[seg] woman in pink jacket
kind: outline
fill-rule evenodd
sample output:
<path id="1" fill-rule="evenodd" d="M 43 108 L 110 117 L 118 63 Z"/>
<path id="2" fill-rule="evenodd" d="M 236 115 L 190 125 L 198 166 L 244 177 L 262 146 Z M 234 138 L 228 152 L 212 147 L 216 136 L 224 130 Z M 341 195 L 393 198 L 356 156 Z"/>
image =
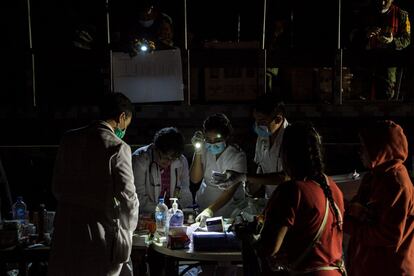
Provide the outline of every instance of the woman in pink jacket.
<path id="1" fill-rule="evenodd" d="M 362 162 L 370 171 L 363 179 L 357 195 L 350 203 L 345 220 L 345 231 L 351 235 L 348 253 L 348 270 L 350 276 L 374 275 L 379 276 L 414 275 L 414 189 L 406 168 L 403 163 L 406 159 L 408 154 L 408 146 L 407 139 L 401 127 L 392 121 L 380 121 L 361 131 L 360 136 L 362 146 L 361 153 Z"/>

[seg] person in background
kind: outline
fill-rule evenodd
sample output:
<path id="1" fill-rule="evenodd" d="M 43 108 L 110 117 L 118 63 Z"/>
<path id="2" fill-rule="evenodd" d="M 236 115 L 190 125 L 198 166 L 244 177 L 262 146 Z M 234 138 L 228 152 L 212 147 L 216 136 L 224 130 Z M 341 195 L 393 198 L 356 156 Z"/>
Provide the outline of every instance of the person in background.
<path id="1" fill-rule="evenodd" d="M 217 216 L 230 217 L 238 204 L 244 200 L 244 194 L 242 185 L 239 185 L 244 181 L 247 168 L 246 154 L 236 145 L 230 144 L 229 140 L 232 133 L 232 127 L 228 118 L 223 113 L 219 113 L 210 116 L 203 122 L 203 132 L 197 131 L 192 140 L 196 146 L 190 170 L 190 178 L 193 183 L 201 183 L 196 195 L 196 202 L 199 204 L 201 212 L 196 219 L 196 221 L 204 221 L 205 219 L 214 215 Z"/>
<path id="2" fill-rule="evenodd" d="M 291 180 L 280 185 L 269 200 L 264 215 L 264 221 L 259 238 L 254 245 L 260 257 L 274 269 L 273 264 L 277 262 L 279 256 L 285 254 L 290 275 L 340 275 L 344 270 L 342 258 L 342 218 L 344 211 L 344 205 L 342 193 L 333 180 L 325 175 L 323 161 L 321 137 L 311 124 L 305 123 L 296 123 L 286 128 L 282 145 L 283 149 L 282 159 L 284 167 Z"/>
<path id="3" fill-rule="evenodd" d="M 122 139 L 133 117 L 134 107 L 128 98 L 120 93 L 112 93 L 106 96 L 101 107 L 101 120 L 84 127 L 68 131 L 64 136 L 59 147 L 55 164 L 52 186 L 52 191 L 58 203 L 54 224 L 54 228 L 48 273 L 50 275 L 119 275 L 124 263 L 128 261 L 132 246 L 132 235 L 137 225 L 139 203 L 135 190 L 133 174 L 131 163 L 131 149 Z"/>
<path id="4" fill-rule="evenodd" d="M 408 13 L 397 6 L 393 4 L 393 0 L 377 0 L 377 8 L 380 12 L 374 20 L 373 24 L 368 28 L 367 35 L 368 40 L 367 49 L 387 48 L 390 49 L 401 50 L 409 46 L 410 42 L 410 23 Z M 397 67 L 378 67 L 374 72 L 374 87 L 377 100 L 378 99 L 382 99 L 393 100 L 396 91 L 397 73 Z"/>
<path id="5" fill-rule="evenodd" d="M 132 5 L 131 9 L 135 9 L 135 12 L 130 10 L 125 12 L 126 14 L 130 14 L 126 20 L 123 27 L 123 31 L 118 31 L 114 36 L 114 40 L 120 40 L 119 43 L 122 51 L 127 52 L 132 56 L 135 56 L 140 51 L 140 46 L 145 44 L 149 47 L 147 51 L 173 49 L 175 48 L 174 43 L 173 22 L 170 16 L 160 11 L 159 7 L 151 0 L 139 1 L 138 5 Z"/>
<path id="6" fill-rule="evenodd" d="M 373 14 L 365 15 L 366 21 L 364 30 L 356 29 L 351 33 L 351 39 L 364 45 L 366 50 L 372 50 L 391 49 L 400 51 L 406 48 L 410 45 L 410 23 L 408 13 L 393 3 L 393 0 L 374 0 Z M 389 100 L 394 100 L 396 96 L 397 72 L 398 67 L 387 65 L 376 65 L 369 69 L 372 80 L 367 91 L 371 95 L 364 96 L 372 99 Z"/>
<path id="7" fill-rule="evenodd" d="M 159 197 L 163 197 L 166 204 L 170 206 L 169 197 L 179 198 L 178 202 L 183 208 L 192 205 L 192 198 L 189 189 L 189 177 L 188 162 L 186 158 L 183 154 L 184 148 L 184 139 L 181 133 L 175 127 L 167 127 L 158 131 L 155 135 L 152 143 L 136 150 L 132 156 L 132 163 L 136 188 L 140 204 L 140 214 L 145 214 L 152 215 L 158 202 Z"/>
<path id="8" fill-rule="evenodd" d="M 350 234 L 347 265 L 350 276 L 367 275 L 414 275 L 414 188 L 404 163 L 408 156 L 408 142 L 403 130 L 399 125 L 391 121 L 379 121 L 361 130 L 360 132 L 361 150 L 361 159 L 365 167 L 371 170 L 363 178 L 357 194 L 351 201 L 346 211 L 344 228 L 346 233 Z"/>
<path id="9" fill-rule="evenodd" d="M 269 58 L 275 57 L 276 58 L 283 55 L 284 51 L 286 52 L 290 47 L 290 33 L 288 29 L 289 25 L 288 20 L 280 18 L 270 20 L 268 35 L 267 33 L 266 38 L 266 48 L 269 54 Z M 281 95 L 283 92 L 283 75 L 284 74 L 283 68 L 275 67 L 266 67 L 266 73 L 267 93 L 272 94 Z"/>
<path id="10" fill-rule="evenodd" d="M 261 188 L 265 188 L 265 196 L 268 200 L 277 186 L 277 185 L 287 180 L 283 167 L 281 156 L 282 143 L 285 129 L 289 124 L 286 118 L 286 111 L 283 103 L 268 95 L 264 95 L 257 98 L 254 105 L 253 116 L 255 120 L 254 129 L 258 137 L 256 143 L 254 161 L 257 165 L 256 173 L 251 173 L 247 174 L 246 194 L 250 196 L 255 196 Z"/>

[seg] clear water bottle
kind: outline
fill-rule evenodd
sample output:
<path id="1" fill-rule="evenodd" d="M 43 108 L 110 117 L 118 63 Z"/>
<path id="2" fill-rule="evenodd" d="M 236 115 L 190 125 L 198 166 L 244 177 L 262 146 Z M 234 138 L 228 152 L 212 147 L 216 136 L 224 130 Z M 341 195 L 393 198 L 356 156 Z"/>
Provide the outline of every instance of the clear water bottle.
<path id="1" fill-rule="evenodd" d="M 156 227 L 156 231 L 159 236 L 166 236 L 167 216 L 168 208 L 166 204 L 164 202 L 164 198 L 160 197 L 159 200 L 159 201 L 155 209 L 155 215 Z"/>
<path id="2" fill-rule="evenodd" d="M 22 223 L 25 223 L 26 221 L 26 213 L 27 207 L 25 203 L 23 201 L 23 197 L 18 195 L 17 200 L 12 206 L 12 210 L 13 218 L 14 220 L 18 220 Z"/>
<path id="3" fill-rule="evenodd" d="M 252 198 L 248 198 L 248 205 L 244 210 L 243 208 L 242 214 L 243 218 L 249 222 L 250 222 L 254 221 L 254 217 L 260 213 L 259 209 L 257 207 L 257 199 Z"/>

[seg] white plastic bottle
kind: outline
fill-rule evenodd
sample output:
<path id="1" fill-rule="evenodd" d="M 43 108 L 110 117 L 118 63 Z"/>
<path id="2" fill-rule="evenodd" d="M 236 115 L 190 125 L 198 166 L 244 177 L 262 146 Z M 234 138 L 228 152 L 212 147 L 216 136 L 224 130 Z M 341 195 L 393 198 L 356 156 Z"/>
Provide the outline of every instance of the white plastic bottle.
<path id="1" fill-rule="evenodd" d="M 177 198 L 170 198 L 171 201 L 173 201 L 172 206 L 173 207 L 168 210 L 168 225 L 171 229 L 171 227 L 176 227 L 183 226 L 184 219 L 184 215 L 182 211 L 179 208 L 178 210 Z"/>
<path id="2" fill-rule="evenodd" d="M 18 196 L 16 202 L 12 205 L 12 209 L 13 219 L 15 220 L 19 220 L 22 224 L 26 222 L 26 213 L 27 207 L 23 200 L 23 198 L 22 196 Z"/>
<path id="3" fill-rule="evenodd" d="M 160 237 L 165 237 L 166 234 L 167 218 L 168 207 L 164 204 L 164 198 L 160 196 L 159 201 L 155 209 L 156 232 Z"/>

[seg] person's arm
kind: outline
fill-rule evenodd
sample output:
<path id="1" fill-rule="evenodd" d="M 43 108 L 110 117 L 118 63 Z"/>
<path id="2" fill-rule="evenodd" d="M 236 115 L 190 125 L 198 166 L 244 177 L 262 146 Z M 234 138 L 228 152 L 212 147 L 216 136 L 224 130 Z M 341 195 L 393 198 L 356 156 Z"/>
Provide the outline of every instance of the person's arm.
<path id="1" fill-rule="evenodd" d="M 213 202 L 208 208 L 212 211 L 213 214 L 220 209 L 228 202 L 229 202 L 242 182 L 238 182 L 238 183 L 233 184 L 230 188 L 224 191 L 223 192 L 218 199 Z"/>
<path id="2" fill-rule="evenodd" d="M 154 212 L 157 202 L 152 202 L 148 194 L 152 191 L 147 191 L 147 177 L 149 173 L 149 161 L 145 159 L 144 153 L 140 153 L 140 154 L 132 156 L 132 165 L 134 177 L 134 182 L 136 189 L 137 194 L 140 204 L 140 209 L 141 213 L 150 213 Z"/>
<path id="3" fill-rule="evenodd" d="M 277 193 L 273 193 L 267 204 L 265 214 L 265 218 L 258 241 L 254 245 L 259 255 L 264 257 L 268 256 L 272 256 L 279 252 L 287 232 L 295 223 L 296 214 L 298 212 L 300 195 L 295 183 L 290 182 L 282 185 Z"/>
<path id="4" fill-rule="evenodd" d="M 277 186 L 284 182 L 289 181 L 290 179 L 283 170 L 282 172 L 263 174 L 247 174 L 246 192 L 251 195 L 253 195 L 258 192 L 263 185 L 273 185 Z"/>
<path id="5" fill-rule="evenodd" d="M 348 214 L 345 227 L 347 232 L 352 236 L 357 236 L 361 245 L 366 246 L 377 246 L 395 248 L 399 247 L 406 223 L 406 219 L 409 215 L 410 196 L 407 185 L 402 185 L 403 181 L 408 181 L 408 175 L 397 180 L 384 176 L 382 181 L 387 181 L 387 190 L 378 191 L 373 195 L 371 203 L 367 205 L 367 209 L 370 219 L 362 220 L 349 214 L 349 210 L 347 210 Z"/>
<path id="6" fill-rule="evenodd" d="M 120 204 L 120 222 L 122 227 L 131 231 L 133 231 L 136 229 L 138 221 L 138 214 L 139 202 L 137 197 L 136 190 L 134 184 L 134 177 L 132 169 L 131 158 L 131 151 L 129 146 L 125 144 L 122 144 L 118 153 L 113 160 L 113 170 L 115 189 L 115 196 Z"/>
<path id="7" fill-rule="evenodd" d="M 185 208 L 192 205 L 192 195 L 190 191 L 189 184 L 190 186 L 188 163 L 187 159 L 183 156 L 180 159 L 182 166 L 180 169 L 180 172 L 177 180 L 180 186 L 180 198 L 179 203 L 181 204 L 182 208 Z"/>
<path id="8" fill-rule="evenodd" d="M 267 234 L 260 237 L 268 237 L 268 239 L 264 239 L 260 238 L 255 246 L 259 256 L 272 256 L 276 255 L 279 251 L 282 245 L 287 232 L 289 228 L 288 226 L 280 226 L 274 227 L 274 225 L 266 224 L 263 227 L 262 234 L 264 230 Z"/>
<path id="9" fill-rule="evenodd" d="M 222 194 L 211 204 L 205 209 L 196 217 L 196 221 L 202 222 L 205 218 L 212 217 L 216 211 L 220 209 L 230 201 L 234 195 L 238 188 L 245 180 L 245 173 L 239 173 L 232 171 L 227 171 L 226 173 L 230 174 L 229 178 L 226 182 L 217 185 L 223 189 Z"/>
<path id="10" fill-rule="evenodd" d="M 399 29 L 400 27 L 401 33 L 399 36 L 394 37 L 394 41 L 395 49 L 397 50 L 401 50 L 409 46 L 411 38 L 410 33 L 410 23 L 408 13 L 404 11 L 401 11 L 402 14 Z"/>
<path id="11" fill-rule="evenodd" d="M 197 183 L 201 182 L 204 173 L 202 163 L 201 157 L 201 153 L 199 153 L 195 152 L 193 158 L 190 169 L 190 178 L 191 182 L 196 183 Z"/>

